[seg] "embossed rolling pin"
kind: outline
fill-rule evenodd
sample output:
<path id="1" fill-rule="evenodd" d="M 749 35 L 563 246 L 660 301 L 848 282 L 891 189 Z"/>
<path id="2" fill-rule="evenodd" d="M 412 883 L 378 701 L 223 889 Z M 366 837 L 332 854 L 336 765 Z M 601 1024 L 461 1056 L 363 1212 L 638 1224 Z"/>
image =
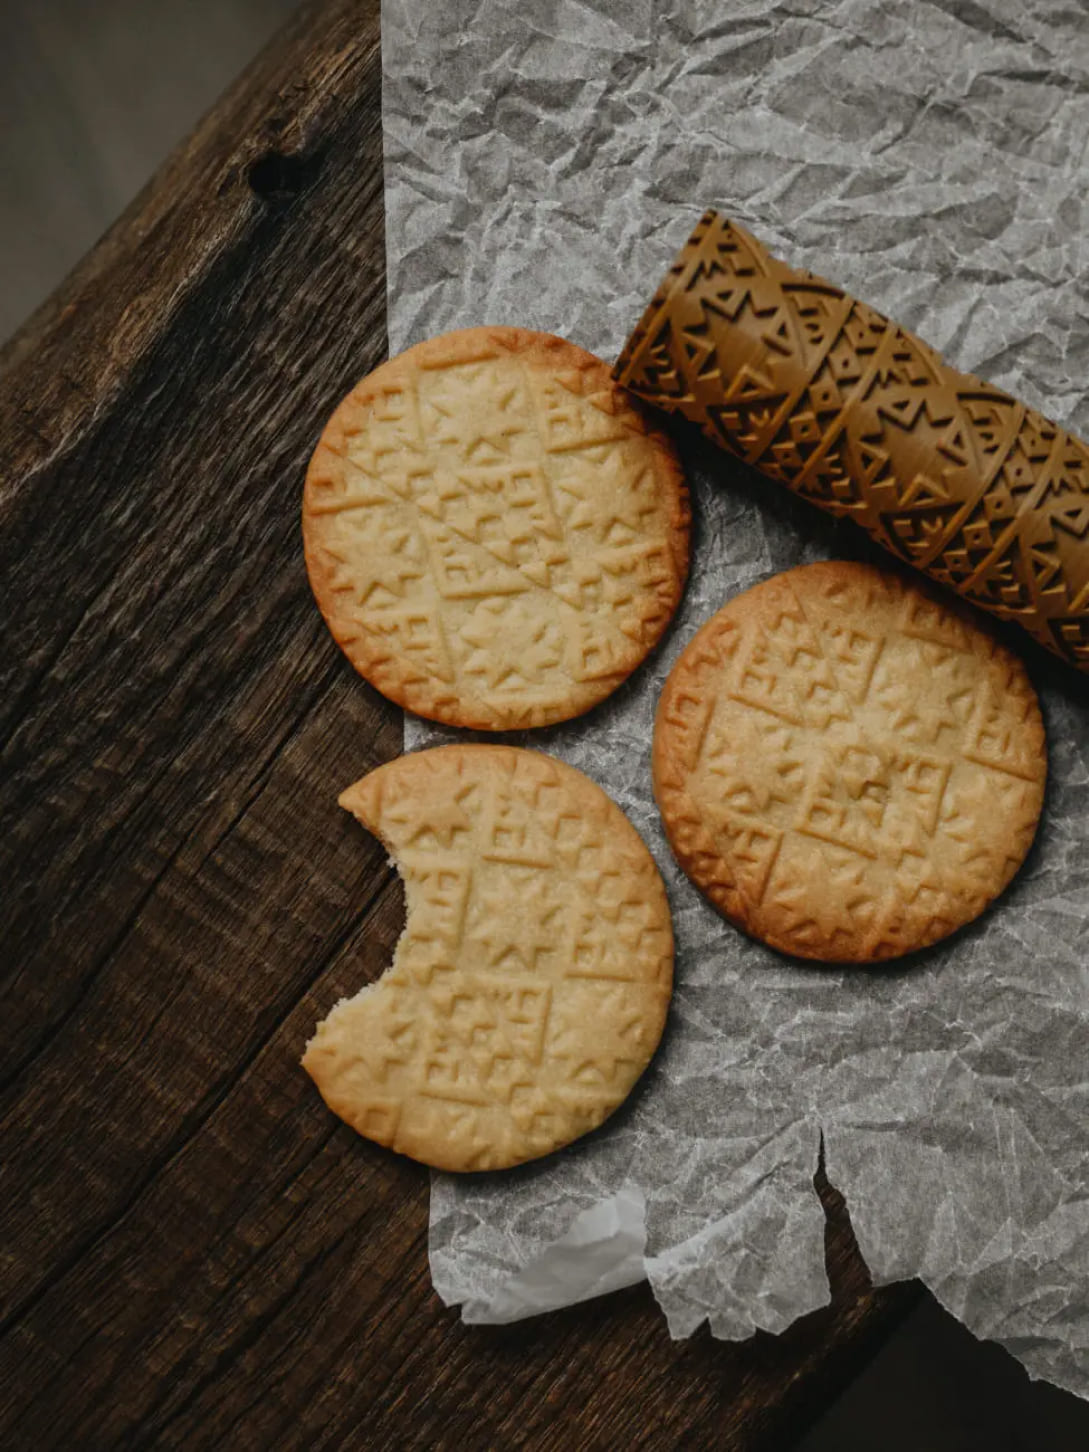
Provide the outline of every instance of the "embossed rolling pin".
<path id="1" fill-rule="evenodd" d="M 886 549 L 1000 618 L 1017 622 L 1051 651 L 1089 672 L 1089 446 L 1002 390 L 948 367 L 928 345 L 830 283 L 778 261 L 746 230 L 708 210 L 673 265 L 615 365 L 614 374 L 625 387 L 652 403 L 697 423 L 714 441 L 824 509 L 855 521 Z"/>

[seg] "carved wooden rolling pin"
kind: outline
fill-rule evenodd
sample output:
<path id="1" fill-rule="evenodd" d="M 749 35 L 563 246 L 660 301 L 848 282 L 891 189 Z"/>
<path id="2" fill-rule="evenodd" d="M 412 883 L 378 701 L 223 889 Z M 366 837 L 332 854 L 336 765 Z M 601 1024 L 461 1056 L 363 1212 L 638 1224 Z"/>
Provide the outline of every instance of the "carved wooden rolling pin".
<path id="1" fill-rule="evenodd" d="M 708 210 L 673 265 L 616 364 L 615 377 L 640 397 L 697 423 L 713 440 L 824 509 L 853 519 L 888 550 L 1002 619 L 1014 620 L 1050 650 L 1089 671 L 1089 447 L 1004 391 L 948 367 L 928 345 L 831 284 L 781 263 L 744 229 Z"/>

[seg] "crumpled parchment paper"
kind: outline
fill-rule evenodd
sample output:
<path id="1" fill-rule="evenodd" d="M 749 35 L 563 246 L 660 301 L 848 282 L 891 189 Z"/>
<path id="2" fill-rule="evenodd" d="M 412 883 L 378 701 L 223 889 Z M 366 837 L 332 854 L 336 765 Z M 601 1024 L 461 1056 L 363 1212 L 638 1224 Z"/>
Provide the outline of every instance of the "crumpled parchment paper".
<path id="1" fill-rule="evenodd" d="M 1027 865 L 998 906 L 948 944 L 880 971 L 802 967 L 751 942 L 719 919 L 673 864 L 652 803 L 649 762 L 653 708 L 664 675 L 700 623 L 732 593 L 778 569 L 826 555 L 865 555 L 866 543 L 714 451 L 685 441 L 697 518 L 693 578 L 677 621 L 656 656 L 603 709 L 522 741 L 576 763 L 622 803 L 655 853 L 671 893 L 678 947 L 676 994 L 663 1050 L 630 1103 L 602 1131 L 555 1157 L 502 1176 L 433 1180 L 430 1264 L 439 1294 L 471 1320 L 512 1320 L 648 1277 L 676 1337 L 707 1320 L 721 1338 L 779 1329 L 826 1300 L 822 1212 L 811 1185 L 823 1130 L 829 1179 L 845 1193 L 862 1251 L 878 1283 L 918 1275 L 974 1333 L 1002 1341 L 1036 1375 L 1089 1395 L 1089 694 L 1072 672 L 1034 660 L 1050 737 L 1050 785 L 1041 834 Z M 982 373 L 1083 434 L 1088 431 L 1089 35 L 1081 9 L 1064 0 L 663 0 L 383 0 L 384 96 L 390 347 L 395 352 L 429 334 L 486 321 L 552 330 L 613 359 L 702 208 L 713 205 L 755 231 L 775 253 L 829 277 L 924 336 L 959 367 Z M 410 718 L 409 748 L 453 736 Z"/>

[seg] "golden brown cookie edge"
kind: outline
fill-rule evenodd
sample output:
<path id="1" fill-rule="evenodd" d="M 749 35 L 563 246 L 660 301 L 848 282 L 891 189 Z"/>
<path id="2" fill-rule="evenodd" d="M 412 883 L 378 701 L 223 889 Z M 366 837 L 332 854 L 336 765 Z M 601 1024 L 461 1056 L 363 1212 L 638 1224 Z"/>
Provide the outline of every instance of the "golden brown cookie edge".
<path id="1" fill-rule="evenodd" d="M 393 969 L 397 949 L 378 977 L 351 996 L 334 1004 L 316 1024 L 300 1061 L 328 1108 L 364 1138 L 429 1167 L 451 1173 L 484 1174 L 532 1162 L 564 1148 L 600 1128 L 627 1102 L 659 1051 L 672 999 L 675 965 L 675 940 L 667 891 L 653 854 L 626 813 L 605 789 L 579 769 L 548 753 L 497 743 L 455 742 L 404 754 L 380 765 L 339 793 L 338 803 L 382 844 L 406 886 L 393 846 L 379 831 L 373 798 L 380 793 L 388 777 L 396 777 L 420 758 L 482 756 L 520 760 L 549 764 L 586 796 L 590 810 L 603 813 L 623 839 L 623 850 L 636 856 L 655 887 L 659 909 L 655 926 L 666 934 L 669 947 L 668 981 L 659 992 L 647 993 L 647 1002 L 658 1009 L 656 1020 L 649 1009 L 643 1010 L 653 1038 L 646 1059 L 618 1102 L 602 1113 L 593 1125 L 540 1152 L 499 1161 L 482 1169 L 471 1168 L 439 1150 L 406 1148 L 380 1139 L 353 1122 L 351 1099 L 327 1091 L 318 1070 L 324 1052 L 318 1041 L 323 1027 L 338 1005 L 379 987 Z M 410 782 L 423 790 L 428 780 L 422 773 Z M 406 902 L 406 920 L 397 944 L 407 931 L 409 916 Z"/>
<path id="2" fill-rule="evenodd" d="M 687 582 L 691 553 L 691 511 L 689 490 L 677 450 L 667 433 L 653 422 L 644 407 L 612 377 L 610 368 L 602 359 L 558 335 L 499 325 L 485 325 L 453 331 L 421 342 L 384 361 L 357 383 L 335 408 L 320 435 L 306 470 L 302 504 L 304 558 L 310 587 L 330 634 L 358 674 L 389 700 L 420 717 L 459 728 L 500 732 L 559 724 L 585 714 L 618 690 L 654 651 L 677 611 Z M 404 673 L 385 672 L 380 654 L 356 638 L 347 640 L 348 626 L 336 610 L 331 582 L 332 570 L 320 557 L 310 506 L 316 479 L 338 454 L 327 447 L 330 437 L 343 436 L 347 425 L 364 421 L 371 402 L 388 385 L 420 361 L 444 357 L 448 351 L 471 353 L 475 339 L 500 344 L 550 370 L 568 367 L 592 368 L 618 404 L 621 418 L 634 435 L 642 437 L 649 447 L 658 478 L 671 499 L 668 544 L 674 568 L 670 597 L 663 601 L 663 618 L 642 644 L 634 644 L 629 658 L 606 680 L 570 690 L 562 704 L 539 710 L 513 706 L 501 716 L 480 699 L 441 691 L 431 679 L 418 688 Z"/>
<path id="3" fill-rule="evenodd" d="M 675 662 L 662 689 L 656 711 L 652 747 L 652 776 L 655 799 L 671 853 L 688 878 L 726 920 L 753 940 L 794 958 L 823 965 L 891 963 L 944 940 L 976 921 L 1005 892 L 1031 852 L 1042 814 L 1048 769 L 1046 734 L 1038 696 L 1023 661 L 996 637 L 985 617 L 959 596 L 947 596 L 926 579 L 909 578 L 893 564 L 889 569 L 853 560 L 822 560 L 780 571 L 738 592 L 715 611 L 700 627 Z M 682 769 L 667 729 L 666 716 L 676 694 L 685 687 L 680 670 L 689 671 L 700 650 L 712 639 L 721 621 L 740 600 L 757 596 L 757 611 L 767 613 L 783 582 L 808 572 L 823 575 L 864 577 L 929 600 L 990 645 L 989 662 L 1018 676 L 1030 694 L 1033 711 L 1032 728 L 1040 755 L 1040 775 L 1036 782 L 1036 805 L 1031 830 L 1024 853 L 978 911 L 961 919 L 950 930 L 922 936 L 908 949 L 872 954 L 860 944 L 857 954 L 832 956 L 803 951 L 773 931 L 756 930 L 749 916 L 728 906 L 715 875 L 705 869 L 708 855 L 685 847 L 677 838 L 685 819 L 669 808 L 665 797 L 686 795 L 677 780 Z M 735 895 L 743 902 L 743 894 L 734 884 Z M 699 818 L 698 808 L 692 803 L 692 816 Z"/>

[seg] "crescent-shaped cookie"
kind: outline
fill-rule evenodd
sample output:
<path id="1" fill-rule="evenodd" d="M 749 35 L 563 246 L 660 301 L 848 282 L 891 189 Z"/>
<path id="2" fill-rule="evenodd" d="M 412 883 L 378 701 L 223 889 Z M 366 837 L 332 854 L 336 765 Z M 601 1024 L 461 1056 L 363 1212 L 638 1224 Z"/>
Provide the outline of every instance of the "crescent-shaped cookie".
<path id="1" fill-rule="evenodd" d="M 341 803 L 388 846 L 405 881 L 408 921 L 391 966 L 379 981 L 332 1008 L 308 1045 L 303 1061 L 330 1108 L 366 1137 L 437 1168 L 454 1171 L 495 1170 L 546 1154 L 598 1126 L 627 1096 L 655 1051 L 664 1026 L 672 985 L 673 939 L 664 886 L 650 853 L 620 808 L 582 772 L 543 754 L 495 744 L 438 747 L 399 758 L 375 770 L 342 794 Z"/>

